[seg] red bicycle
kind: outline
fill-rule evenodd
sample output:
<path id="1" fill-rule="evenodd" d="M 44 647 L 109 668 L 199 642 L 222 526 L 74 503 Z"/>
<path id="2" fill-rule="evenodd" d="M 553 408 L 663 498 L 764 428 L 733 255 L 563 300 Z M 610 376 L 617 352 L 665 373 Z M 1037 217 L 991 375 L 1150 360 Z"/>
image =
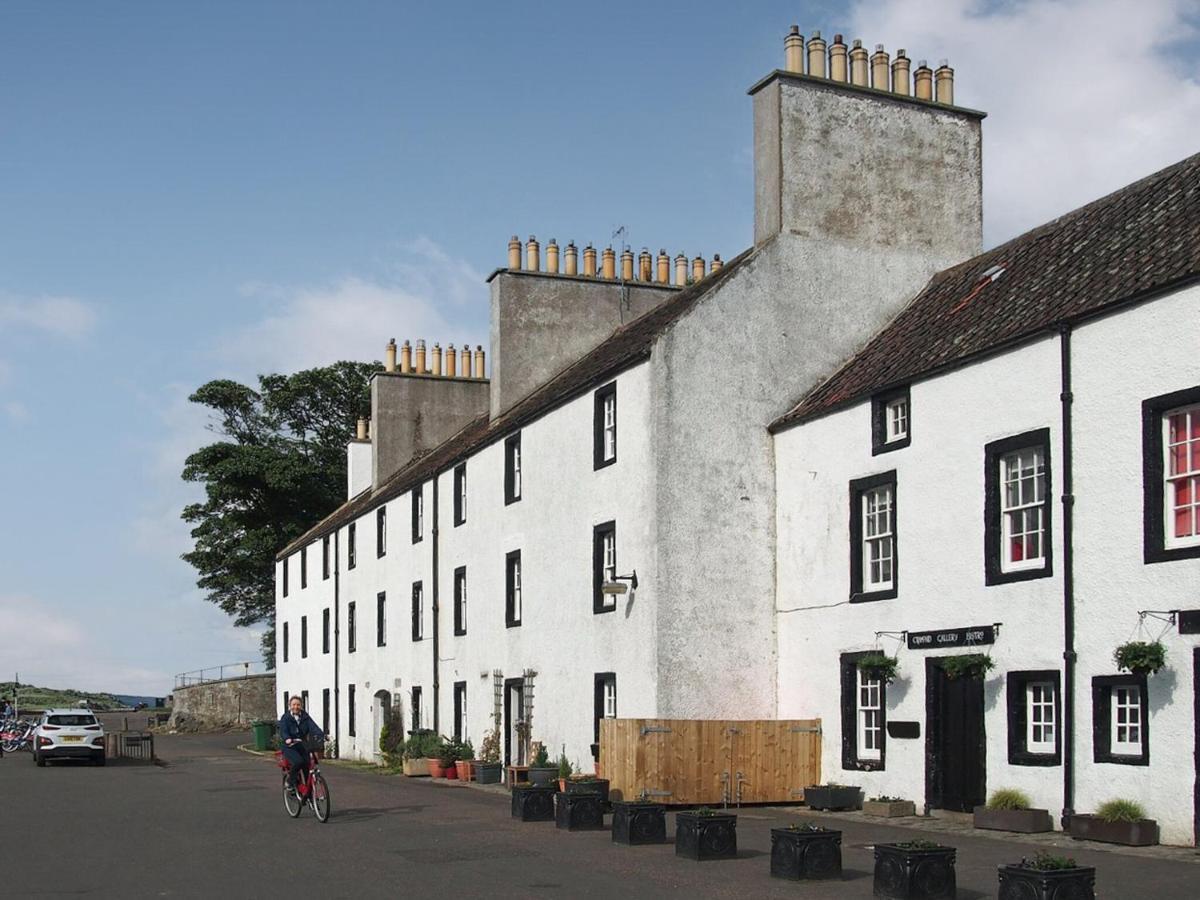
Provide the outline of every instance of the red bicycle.
<path id="1" fill-rule="evenodd" d="M 330 816 L 331 806 L 328 788 L 319 768 L 320 750 L 310 750 L 308 756 L 308 764 L 301 781 L 294 790 L 290 783 L 290 766 L 280 750 L 275 753 L 277 763 L 282 770 L 282 785 L 285 808 L 291 817 L 298 818 L 306 805 L 311 807 L 318 821 L 322 823 L 327 822 Z"/>

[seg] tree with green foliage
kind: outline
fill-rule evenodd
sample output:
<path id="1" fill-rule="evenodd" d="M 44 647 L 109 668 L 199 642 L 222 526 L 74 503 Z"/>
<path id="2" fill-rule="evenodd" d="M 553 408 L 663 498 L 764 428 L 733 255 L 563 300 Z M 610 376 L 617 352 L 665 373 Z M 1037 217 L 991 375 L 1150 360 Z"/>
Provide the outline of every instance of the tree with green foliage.
<path id="1" fill-rule="evenodd" d="M 186 505 L 181 517 L 192 526 L 193 549 L 181 557 L 199 572 L 197 585 L 241 626 L 269 623 L 262 644 L 264 660 L 273 667 L 275 651 L 274 606 L 274 555 L 339 506 L 345 499 L 346 469 L 345 446 L 358 418 L 369 413 L 369 376 L 383 367 L 378 363 L 342 362 L 289 375 L 261 375 L 257 390 L 230 380 L 215 380 L 201 386 L 189 399 L 210 409 L 214 414 L 210 427 L 221 439 L 192 453 L 185 462 L 182 479 L 204 485 L 205 501 Z"/>

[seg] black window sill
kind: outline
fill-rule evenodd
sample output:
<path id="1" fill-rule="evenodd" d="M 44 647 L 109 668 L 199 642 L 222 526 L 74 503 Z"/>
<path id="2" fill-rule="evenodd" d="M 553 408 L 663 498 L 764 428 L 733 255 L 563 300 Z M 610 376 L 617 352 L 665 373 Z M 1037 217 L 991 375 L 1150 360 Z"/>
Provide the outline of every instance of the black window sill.
<path id="1" fill-rule="evenodd" d="M 1032 767 L 1057 767 L 1062 765 L 1060 753 L 1056 752 L 1041 754 L 1030 753 L 1025 751 L 1021 751 L 1011 754 L 1008 761 L 1012 765 Z"/>
<path id="2" fill-rule="evenodd" d="M 598 460 L 594 461 L 594 470 L 599 470 L 615 464 L 618 459 L 614 456 L 613 458 L 606 460 Z"/>
<path id="3" fill-rule="evenodd" d="M 1022 582 L 1044 578 L 1053 577 L 1053 565 L 1048 561 L 1045 565 L 1035 568 L 1017 570 L 1009 572 L 997 571 L 987 571 L 985 578 L 985 584 L 989 586 L 996 585 Z"/>
<path id="4" fill-rule="evenodd" d="M 883 600 L 896 599 L 898 595 L 898 588 L 890 588 L 890 589 L 868 592 L 851 593 L 849 599 L 849 603 L 858 603 L 871 602 Z"/>
<path id="5" fill-rule="evenodd" d="M 843 764 L 842 771 L 885 771 L 885 766 L 883 760 L 856 760 L 849 766 Z"/>
<path id="6" fill-rule="evenodd" d="M 455 637 L 456 636 L 465 636 L 467 633 L 466 629 L 458 630 L 460 629 L 455 629 L 453 633 Z"/>
<path id="7" fill-rule="evenodd" d="M 1148 754 L 1144 753 L 1137 755 L 1119 755 L 1101 751 L 1097 751 L 1094 756 L 1094 762 L 1099 764 L 1103 763 L 1134 766 L 1149 766 Z"/>
<path id="8" fill-rule="evenodd" d="M 593 605 L 593 614 L 596 615 L 612 613 L 616 612 L 618 608 L 616 604 L 609 606 L 603 606 Z"/>
<path id="9" fill-rule="evenodd" d="M 1200 545 L 1190 546 L 1168 548 L 1164 547 L 1146 547 L 1144 555 L 1144 563 L 1149 564 L 1187 559 L 1200 558 Z"/>
<path id="10" fill-rule="evenodd" d="M 505 505 L 508 506 L 518 502 L 522 499 L 520 495 L 513 497 L 505 497 Z"/>
<path id="11" fill-rule="evenodd" d="M 892 441 L 875 445 L 872 449 L 872 455 L 876 456 L 908 447 L 911 443 L 911 435 L 906 435 L 905 437 L 896 439 Z"/>
<path id="12" fill-rule="evenodd" d="M 522 623 L 519 621 L 514 622 L 510 621 L 511 622 L 506 622 L 506 628 L 513 628 L 520 627 Z"/>

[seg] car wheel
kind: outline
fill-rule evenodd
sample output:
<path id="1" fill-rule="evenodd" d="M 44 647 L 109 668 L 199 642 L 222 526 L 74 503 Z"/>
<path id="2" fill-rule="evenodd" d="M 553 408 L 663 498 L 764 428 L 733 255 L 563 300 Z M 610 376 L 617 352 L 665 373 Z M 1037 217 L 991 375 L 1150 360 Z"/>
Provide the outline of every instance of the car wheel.
<path id="1" fill-rule="evenodd" d="M 39 767 L 45 767 L 46 761 L 44 757 L 38 752 L 34 751 L 33 757 L 36 765 Z"/>

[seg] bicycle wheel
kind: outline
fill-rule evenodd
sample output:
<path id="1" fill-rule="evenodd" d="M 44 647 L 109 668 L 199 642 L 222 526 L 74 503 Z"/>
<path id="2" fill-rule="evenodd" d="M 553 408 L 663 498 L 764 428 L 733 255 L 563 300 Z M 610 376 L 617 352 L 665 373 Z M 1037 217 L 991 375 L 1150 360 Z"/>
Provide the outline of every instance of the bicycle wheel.
<path id="1" fill-rule="evenodd" d="M 329 820 L 331 809 L 331 803 L 327 785 L 322 775 L 318 773 L 313 778 L 310 800 L 315 814 L 319 822 L 324 823 Z"/>
<path id="2" fill-rule="evenodd" d="M 299 817 L 303 807 L 303 800 L 299 797 L 295 791 L 290 789 L 288 773 L 283 774 L 283 795 L 285 807 L 289 815 L 294 818 Z"/>

